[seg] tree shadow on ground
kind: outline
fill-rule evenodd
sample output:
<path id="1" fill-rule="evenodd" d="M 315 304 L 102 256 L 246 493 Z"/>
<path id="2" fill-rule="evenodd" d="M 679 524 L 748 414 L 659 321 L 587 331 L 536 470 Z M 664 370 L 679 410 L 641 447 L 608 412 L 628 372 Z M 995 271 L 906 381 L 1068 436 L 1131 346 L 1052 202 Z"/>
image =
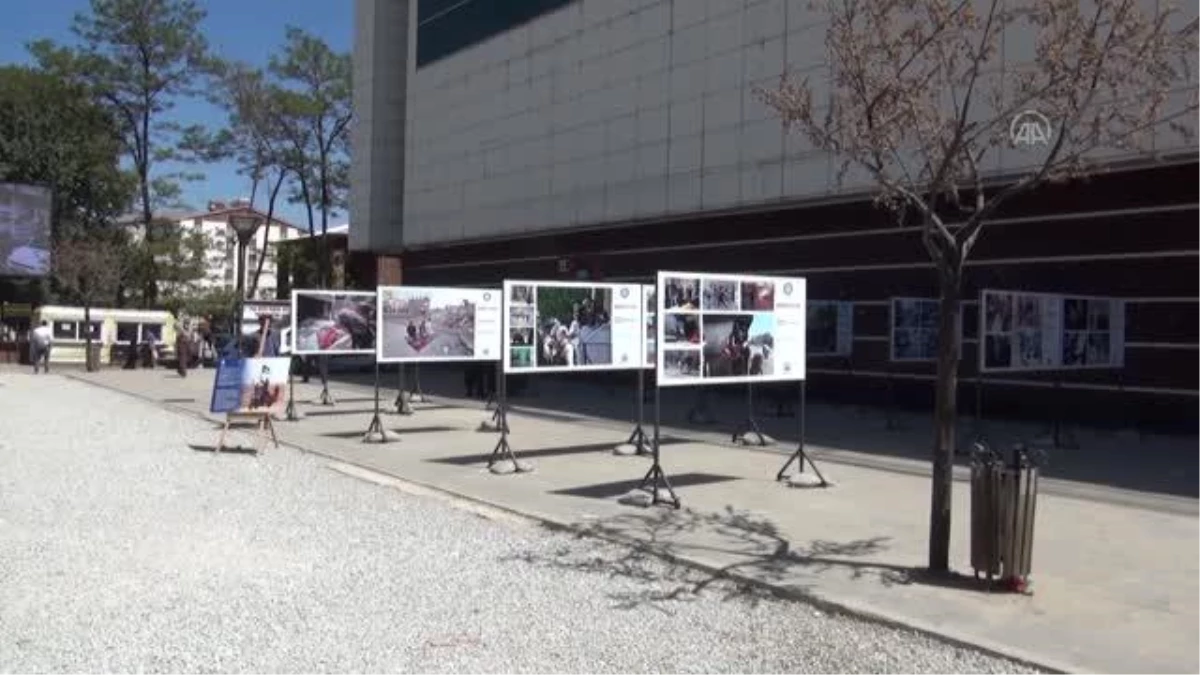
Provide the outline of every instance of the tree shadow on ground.
<path id="1" fill-rule="evenodd" d="M 573 570 L 632 580 L 644 586 L 638 590 L 609 593 L 618 608 L 631 609 L 646 606 L 669 612 L 668 603 L 693 600 L 706 593 L 716 593 L 725 600 L 744 599 L 755 603 L 774 596 L 813 596 L 817 576 L 843 573 L 853 582 L 876 583 L 887 587 L 917 584 L 973 591 L 988 591 L 988 584 L 964 575 L 932 575 L 922 568 L 889 563 L 876 557 L 890 548 L 889 536 L 845 541 L 814 540 L 795 546 L 769 518 L 727 506 L 721 513 L 703 513 L 686 509 L 627 514 L 575 527 L 576 541 L 547 553 L 523 553 L 506 558 L 544 567 Z M 731 560 L 717 567 L 702 568 L 689 562 L 700 555 L 710 560 Z"/>

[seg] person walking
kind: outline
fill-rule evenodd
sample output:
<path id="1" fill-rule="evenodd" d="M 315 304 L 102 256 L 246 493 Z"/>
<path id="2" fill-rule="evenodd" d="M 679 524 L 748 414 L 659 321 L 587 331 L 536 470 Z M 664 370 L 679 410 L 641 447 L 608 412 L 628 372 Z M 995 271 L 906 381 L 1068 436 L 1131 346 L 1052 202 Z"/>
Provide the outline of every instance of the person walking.
<path id="1" fill-rule="evenodd" d="M 43 320 L 31 333 L 30 346 L 34 374 L 39 373 L 39 362 L 43 365 L 44 372 L 49 373 L 50 354 L 53 341 L 51 329 L 47 321 Z"/>
<path id="2" fill-rule="evenodd" d="M 191 363 L 191 347 L 190 322 L 186 319 L 178 321 L 175 342 L 175 348 L 177 363 L 177 371 L 180 377 L 186 377 Z"/>

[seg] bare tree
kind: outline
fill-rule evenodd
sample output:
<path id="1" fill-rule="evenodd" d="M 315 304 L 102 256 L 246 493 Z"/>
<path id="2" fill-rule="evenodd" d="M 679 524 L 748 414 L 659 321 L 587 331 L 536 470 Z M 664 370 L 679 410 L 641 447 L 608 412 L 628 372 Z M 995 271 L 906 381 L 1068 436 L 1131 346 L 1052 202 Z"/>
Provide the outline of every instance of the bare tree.
<path id="1" fill-rule="evenodd" d="M 92 234 L 75 233 L 58 241 L 53 250 L 53 273 L 62 290 L 82 303 L 84 310 L 84 322 L 87 371 L 94 371 L 97 367 L 92 355 L 91 308 L 98 303 L 111 302 L 115 297 L 125 273 L 128 248 L 115 238 Z"/>
<path id="2" fill-rule="evenodd" d="M 937 270 L 940 298 L 929 554 L 930 570 L 948 572 L 959 343 L 957 339 L 964 266 L 987 221 L 1002 204 L 1045 183 L 1085 176 L 1115 159 L 1152 150 L 1168 131 L 1191 138 L 1197 105 L 1190 64 L 1196 53 L 1197 20 L 1164 1 L 1120 0 L 818 0 L 812 7 L 827 16 L 828 82 L 797 81 L 785 75 L 778 87 L 758 91 L 762 100 L 779 114 L 786 126 L 840 161 L 839 181 L 852 171 L 869 176 L 879 204 L 892 210 L 901 226 L 913 221 Z M 1043 141 L 1003 164 L 1020 166 L 1007 176 L 998 176 L 1002 153 L 1014 153 L 1014 129 L 1025 131 L 1028 123 L 1036 133 L 1016 134 L 1020 140 Z"/>

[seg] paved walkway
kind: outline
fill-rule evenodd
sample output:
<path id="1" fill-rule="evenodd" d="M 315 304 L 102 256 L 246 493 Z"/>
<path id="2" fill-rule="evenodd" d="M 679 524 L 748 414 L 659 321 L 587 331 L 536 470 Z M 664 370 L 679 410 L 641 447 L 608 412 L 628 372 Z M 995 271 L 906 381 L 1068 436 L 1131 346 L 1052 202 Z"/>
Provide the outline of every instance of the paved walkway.
<path id="1" fill-rule="evenodd" d="M 782 457 L 686 440 L 663 446 L 663 462 L 684 500 L 684 510 L 639 509 L 618 504 L 615 498 L 641 478 L 648 460 L 613 456 L 607 449 L 628 435 L 628 426 L 583 417 L 520 411 L 511 417 L 513 447 L 537 465 L 535 473 L 495 477 L 482 468 L 497 436 L 475 430 L 485 416 L 479 405 L 445 400 L 437 405 L 420 405 L 412 417 L 387 416 L 386 424 L 401 433 L 401 442 L 366 446 L 359 441 L 372 415 L 370 389 L 341 383 L 333 388 L 340 404 L 329 409 L 306 404 L 307 420 L 278 424 L 283 440 L 298 447 L 561 525 L 599 530 L 636 539 L 679 559 L 957 639 L 1056 668 L 1100 672 L 1197 672 L 1199 566 L 1195 500 L 1153 496 L 1133 507 L 1098 487 L 1072 494 L 1062 483 L 1039 500 L 1034 567 L 1035 596 L 1023 597 L 982 592 L 969 583 L 936 585 L 923 578 L 929 498 L 928 480 L 910 471 L 886 471 L 838 461 L 855 457 L 853 427 L 845 430 L 845 449 L 819 450 L 823 469 L 838 485 L 828 490 L 787 489 L 773 481 Z M 212 371 L 182 379 L 161 371 L 107 371 L 78 377 L 197 414 L 207 414 Z M 967 573 L 969 493 L 961 483 L 956 487 L 953 563 Z M 315 400 L 319 387 L 297 384 L 297 400 Z M 213 438 L 189 439 L 199 444 L 216 442 Z"/>

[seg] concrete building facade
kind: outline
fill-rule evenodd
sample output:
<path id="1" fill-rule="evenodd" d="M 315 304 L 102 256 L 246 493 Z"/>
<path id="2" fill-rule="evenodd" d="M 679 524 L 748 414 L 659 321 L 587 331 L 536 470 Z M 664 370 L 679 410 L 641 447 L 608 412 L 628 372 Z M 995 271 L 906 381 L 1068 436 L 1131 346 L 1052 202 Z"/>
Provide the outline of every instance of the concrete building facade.
<path id="1" fill-rule="evenodd" d="M 848 363 L 811 363 L 812 386 L 838 395 L 909 386 L 926 400 L 933 365 L 890 363 L 887 357 L 888 297 L 935 295 L 937 281 L 916 232 L 899 228 L 869 204 L 871 181 L 854 171 L 838 180 L 836 161 L 790 136 L 754 92 L 788 73 L 818 83 L 828 78 L 824 20 L 802 0 L 534 0 L 501 4 L 478 0 L 357 0 L 352 249 L 403 257 L 404 282 L 453 285 L 497 283 L 505 277 L 599 277 L 648 281 L 658 267 L 805 275 L 812 297 L 855 301 L 855 350 Z M 1127 365 L 1122 371 L 1002 378 L 989 386 L 999 405 L 1023 405 L 1054 384 L 1079 398 L 1143 396 L 1149 414 L 1169 400 L 1173 415 L 1195 416 L 1197 380 L 1197 155 L 1195 145 L 1164 132 L 1155 137 L 1155 158 L 1117 153 L 1101 156 L 1110 169 L 1091 182 L 1045 189 L 1006 210 L 980 241 L 966 286 L 969 298 L 985 287 L 1119 296 L 1127 299 Z M 985 170 L 999 181 L 1037 160 L 1014 149 L 997 155 Z M 1033 42 L 1015 34 L 1004 43 L 1005 67 L 1017 68 L 1032 59 Z M 968 306 L 963 375 L 970 379 L 975 338 Z M 1182 82 L 1170 98 L 1176 105 L 1195 95 L 1195 82 Z"/>

